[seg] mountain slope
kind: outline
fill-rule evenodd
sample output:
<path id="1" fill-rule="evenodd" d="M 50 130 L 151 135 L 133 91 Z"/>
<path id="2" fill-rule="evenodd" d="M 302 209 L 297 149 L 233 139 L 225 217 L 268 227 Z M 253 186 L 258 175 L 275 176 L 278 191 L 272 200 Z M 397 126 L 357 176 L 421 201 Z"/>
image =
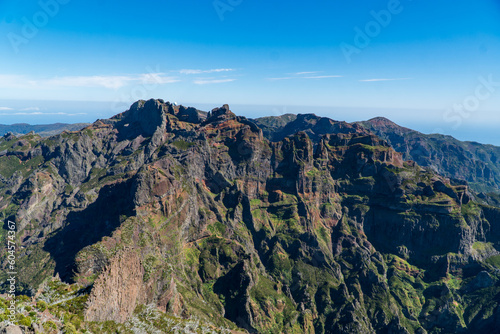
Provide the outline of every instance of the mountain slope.
<path id="1" fill-rule="evenodd" d="M 424 134 L 398 125 L 384 118 L 379 117 L 363 122 L 358 123 L 389 142 L 394 149 L 402 154 L 405 159 L 416 161 L 419 165 L 432 168 L 436 172 L 446 176 L 467 181 L 472 188 L 479 192 L 500 192 L 500 147 L 472 142 L 462 142 L 452 137 L 438 134 Z"/>
<path id="2" fill-rule="evenodd" d="M 467 181 L 471 188 L 480 193 L 489 193 L 480 195 L 490 203 L 496 203 L 494 199 L 500 191 L 500 147 L 472 142 L 462 142 L 450 136 L 435 134 L 427 135 L 398 125 L 385 118 L 381 117 L 362 122 L 349 123 L 334 121 L 325 117 L 320 117 L 313 114 L 300 114 L 296 116 L 288 114 L 284 115 L 259 118 L 252 121 L 262 128 L 265 137 L 272 141 L 278 141 L 299 131 L 305 131 L 315 144 L 325 133 L 339 133 L 362 132 L 366 129 L 387 141 L 397 152 L 402 153 L 403 159 L 416 161 L 422 167 L 430 168 L 437 173 L 453 179 Z"/>
<path id="3" fill-rule="evenodd" d="M 403 159 L 389 144 L 361 126 L 298 115 L 293 124 L 267 124 L 280 127 L 280 136 L 268 141 L 258 123 L 233 114 L 227 105 L 207 113 L 157 100 L 137 101 L 127 111 L 108 120 L 101 120 L 78 132 L 68 132 L 45 139 L 32 135 L 0 139 L 0 148 L 7 153 L 0 158 L 0 206 L 4 218 L 17 222 L 19 280 L 26 294 L 38 295 L 53 275 L 81 287 L 86 301 L 82 316 L 89 325 L 106 322 L 127 323 L 143 305 L 152 305 L 172 316 L 200 318 L 216 326 L 257 333 L 457 333 L 494 332 L 500 325 L 499 286 L 500 209 L 476 203 L 466 184 L 457 183 Z M 2 264 L 6 266 L 7 252 L 2 249 Z M 300 124 L 306 124 L 306 131 L 294 132 Z"/>
<path id="4" fill-rule="evenodd" d="M 300 131 L 304 132 L 316 143 L 321 139 L 322 135 L 334 133 L 370 133 L 361 126 L 357 124 L 351 124 L 344 122 L 335 121 L 329 118 L 317 116 L 313 114 L 300 114 L 296 115 L 288 114 L 278 116 L 274 116 L 258 118 L 251 121 L 261 128 L 265 137 L 271 141 L 276 142 L 283 140 L 285 137 L 290 136 Z"/>

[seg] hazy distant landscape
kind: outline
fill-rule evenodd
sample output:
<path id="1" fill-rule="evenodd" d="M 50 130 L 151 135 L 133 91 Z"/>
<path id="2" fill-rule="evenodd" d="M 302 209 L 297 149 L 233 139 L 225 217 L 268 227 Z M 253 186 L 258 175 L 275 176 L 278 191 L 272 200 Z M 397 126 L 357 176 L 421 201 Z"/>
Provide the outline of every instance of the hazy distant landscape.
<path id="1" fill-rule="evenodd" d="M 0 124 L 0 135 L 4 135 L 10 133 L 17 135 L 21 135 L 26 134 L 33 131 L 43 137 L 47 137 L 55 135 L 60 133 L 65 130 L 70 131 L 77 131 L 91 124 L 86 123 L 67 124 L 63 123 L 47 124 L 37 125 L 32 125 L 25 123 L 17 123 L 9 125 Z"/>
<path id="2" fill-rule="evenodd" d="M 500 122 L 499 115 L 489 113 L 481 114 L 455 128 L 456 122 L 443 119 L 444 110 L 431 110 L 425 113 L 426 117 L 422 117 L 422 110 L 399 108 L 377 108 L 331 107 L 323 106 L 276 104 L 263 105 L 253 104 L 231 104 L 232 108 L 239 114 L 251 118 L 270 116 L 277 116 L 288 113 L 313 113 L 320 116 L 351 122 L 362 121 L 381 116 L 387 117 L 397 123 L 427 134 L 438 133 L 452 136 L 463 141 L 475 141 L 485 144 L 500 145 L 500 137 L 496 136 L 497 130 L 496 124 Z M 9 125 L 16 123 L 28 123 L 32 125 L 56 123 L 93 123 L 96 119 L 108 118 L 128 107 L 129 103 L 79 101 L 71 104 L 59 101 L 19 101 L 6 100 L 0 101 L 0 105 L 14 106 L 11 111 L 0 110 L 0 124 Z M 208 103 L 196 103 L 181 101 L 185 105 L 189 105 L 204 110 L 211 110 L 212 104 Z M 41 109 L 28 115 L 23 110 L 35 105 L 40 106 L 35 108 Z"/>

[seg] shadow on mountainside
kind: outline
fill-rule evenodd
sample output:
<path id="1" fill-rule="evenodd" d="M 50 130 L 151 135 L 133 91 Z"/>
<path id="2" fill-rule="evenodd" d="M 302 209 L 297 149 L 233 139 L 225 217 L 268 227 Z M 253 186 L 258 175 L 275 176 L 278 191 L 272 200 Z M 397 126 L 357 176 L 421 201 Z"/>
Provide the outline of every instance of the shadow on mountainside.
<path id="1" fill-rule="evenodd" d="M 45 243 L 44 250 L 50 253 L 56 264 L 54 275 L 57 273 L 64 282 L 73 283 L 73 277 L 76 268 L 75 261 L 76 254 L 85 247 L 100 241 L 105 236 L 110 236 L 115 229 L 120 225 L 120 216 L 123 215 L 131 216 L 133 211 L 133 205 L 130 193 L 132 180 L 128 180 L 123 182 L 105 186 L 99 191 L 97 200 L 82 211 L 74 211 L 69 213 L 66 219 L 66 225 L 57 231 Z"/>

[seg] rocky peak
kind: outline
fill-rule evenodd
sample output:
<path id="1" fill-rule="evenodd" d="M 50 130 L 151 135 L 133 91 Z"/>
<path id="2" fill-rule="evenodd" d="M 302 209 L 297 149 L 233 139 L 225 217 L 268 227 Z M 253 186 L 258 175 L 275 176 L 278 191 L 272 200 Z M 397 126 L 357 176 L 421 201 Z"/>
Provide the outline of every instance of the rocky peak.
<path id="1" fill-rule="evenodd" d="M 168 113 L 177 117 L 178 120 L 183 122 L 199 124 L 205 120 L 207 116 L 207 113 L 192 107 L 186 107 L 182 105 L 178 105 L 170 103 L 171 102 L 166 102 L 165 104 Z"/>
<path id="2" fill-rule="evenodd" d="M 181 105 L 181 106 L 178 107 L 178 112 L 176 115 L 179 119 L 181 121 L 192 123 L 196 123 L 198 124 L 203 122 L 207 117 L 207 113 L 205 112 L 200 111 L 195 108 L 191 107 L 185 107 Z"/>
<path id="3" fill-rule="evenodd" d="M 235 118 L 236 116 L 230 109 L 228 104 L 225 104 L 221 107 L 212 109 L 208 114 L 206 121 L 208 123 L 224 121 Z"/>
<path id="4" fill-rule="evenodd" d="M 116 125 L 121 135 L 127 138 L 133 138 L 141 135 L 144 137 L 148 137 L 152 136 L 158 127 L 161 126 L 164 121 L 164 115 L 168 107 L 163 100 L 150 99 L 149 101 L 140 100 L 134 103 L 128 110 L 121 114 L 117 115 L 117 121 Z"/>
<path id="5" fill-rule="evenodd" d="M 17 137 L 11 132 L 6 133 L 3 137 L 3 138 L 5 141 L 9 141 L 14 139 Z"/>
<path id="6" fill-rule="evenodd" d="M 265 130 L 264 135 L 270 140 L 274 142 L 278 142 L 284 139 L 285 137 L 293 135 L 300 131 L 304 131 L 316 146 L 320 141 L 322 136 L 331 133 L 355 133 L 368 134 L 368 131 L 358 124 L 351 124 L 344 122 L 336 121 L 326 117 L 321 117 L 311 113 L 308 114 L 299 114 L 295 117 L 290 117 L 289 115 L 285 115 L 290 121 L 285 124 L 277 118 L 259 118 L 254 121 L 257 125 Z"/>
<path id="7" fill-rule="evenodd" d="M 320 117 L 313 113 L 308 113 L 306 114 L 297 114 L 297 121 L 304 122 L 313 122 L 318 120 L 322 117 Z"/>
<path id="8" fill-rule="evenodd" d="M 400 126 L 392 121 L 384 117 L 376 117 L 364 122 L 360 122 L 361 124 L 371 130 L 376 129 L 385 129 L 385 131 L 390 131 L 395 132 L 399 134 L 405 134 L 409 132 L 416 132 L 413 130 L 409 129 L 405 127 Z"/>
<path id="9" fill-rule="evenodd" d="M 378 116 L 380 117 L 375 117 L 367 121 L 375 124 L 382 125 L 386 125 L 395 126 L 396 124 L 390 120 L 384 117 Z"/>

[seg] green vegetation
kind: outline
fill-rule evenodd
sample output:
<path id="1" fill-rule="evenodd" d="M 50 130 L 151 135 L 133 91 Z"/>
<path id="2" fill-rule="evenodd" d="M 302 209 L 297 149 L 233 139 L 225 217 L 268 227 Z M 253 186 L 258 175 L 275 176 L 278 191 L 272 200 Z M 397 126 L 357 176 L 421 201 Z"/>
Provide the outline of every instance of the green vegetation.
<path id="1" fill-rule="evenodd" d="M 42 156 L 38 156 L 23 162 L 19 158 L 15 156 L 10 155 L 8 156 L 0 156 L 0 174 L 6 178 L 10 178 L 17 172 L 21 174 L 24 177 L 28 176 L 33 170 L 41 165 L 44 161 Z"/>
<path id="2" fill-rule="evenodd" d="M 468 203 L 461 206 L 461 211 L 462 215 L 469 217 L 477 217 L 480 215 L 481 209 L 477 204 L 471 201 L 471 202 Z"/>
<path id="3" fill-rule="evenodd" d="M 173 145 L 180 150 L 186 150 L 195 145 L 195 143 L 189 142 L 187 142 L 183 140 L 177 140 L 172 143 L 172 145 Z"/>
<path id="4" fill-rule="evenodd" d="M 472 248 L 477 251 L 480 252 L 490 251 L 494 251 L 493 244 L 490 242 L 484 243 L 486 242 L 478 242 L 478 241 L 473 243 Z"/>
<path id="5" fill-rule="evenodd" d="M 223 224 L 219 222 L 215 222 L 215 223 L 208 225 L 207 229 L 213 234 L 219 236 L 224 236 L 224 235 L 226 231 L 226 226 Z"/>
<path id="6" fill-rule="evenodd" d="M 79 285 L 68 285 L 52 279 L 45 287 L 42 294 L 34 300 L 25 296 L 16 296 L 17 314 L 15 324 L 29 327 L 33 324 L 37 324 L 46 333 L 64 333 L 79 334 L 102 333 L 110 334 L 119 333 L 130 333 L 160 331 L 162 333 L 173 333 L 180 330 L 184 333 L 184 330 L 193 331 L 197 333 L 227 333 L 228 329 L 218 326 L 216 327 L 210 323 L 192 319 L 184 319 L 159 312 L 157 308 L 151 305 L 139 305 L 136 309 L 132 318 L 122 324 L 111 321 L 99 322 L 85 322 L 84 317 L 84 310 L 88 295 L 82 291 Z M 7 307 L 9 301 L 0 297 L 0 321 L 6 320 L 8 314 Z"/>
<path id="7" fill-rule="evenodd" d="M 490 265 L 499 269 L 500 269 L 500 255 L 495 255 L 486 259 L 485 262 Z"/>

